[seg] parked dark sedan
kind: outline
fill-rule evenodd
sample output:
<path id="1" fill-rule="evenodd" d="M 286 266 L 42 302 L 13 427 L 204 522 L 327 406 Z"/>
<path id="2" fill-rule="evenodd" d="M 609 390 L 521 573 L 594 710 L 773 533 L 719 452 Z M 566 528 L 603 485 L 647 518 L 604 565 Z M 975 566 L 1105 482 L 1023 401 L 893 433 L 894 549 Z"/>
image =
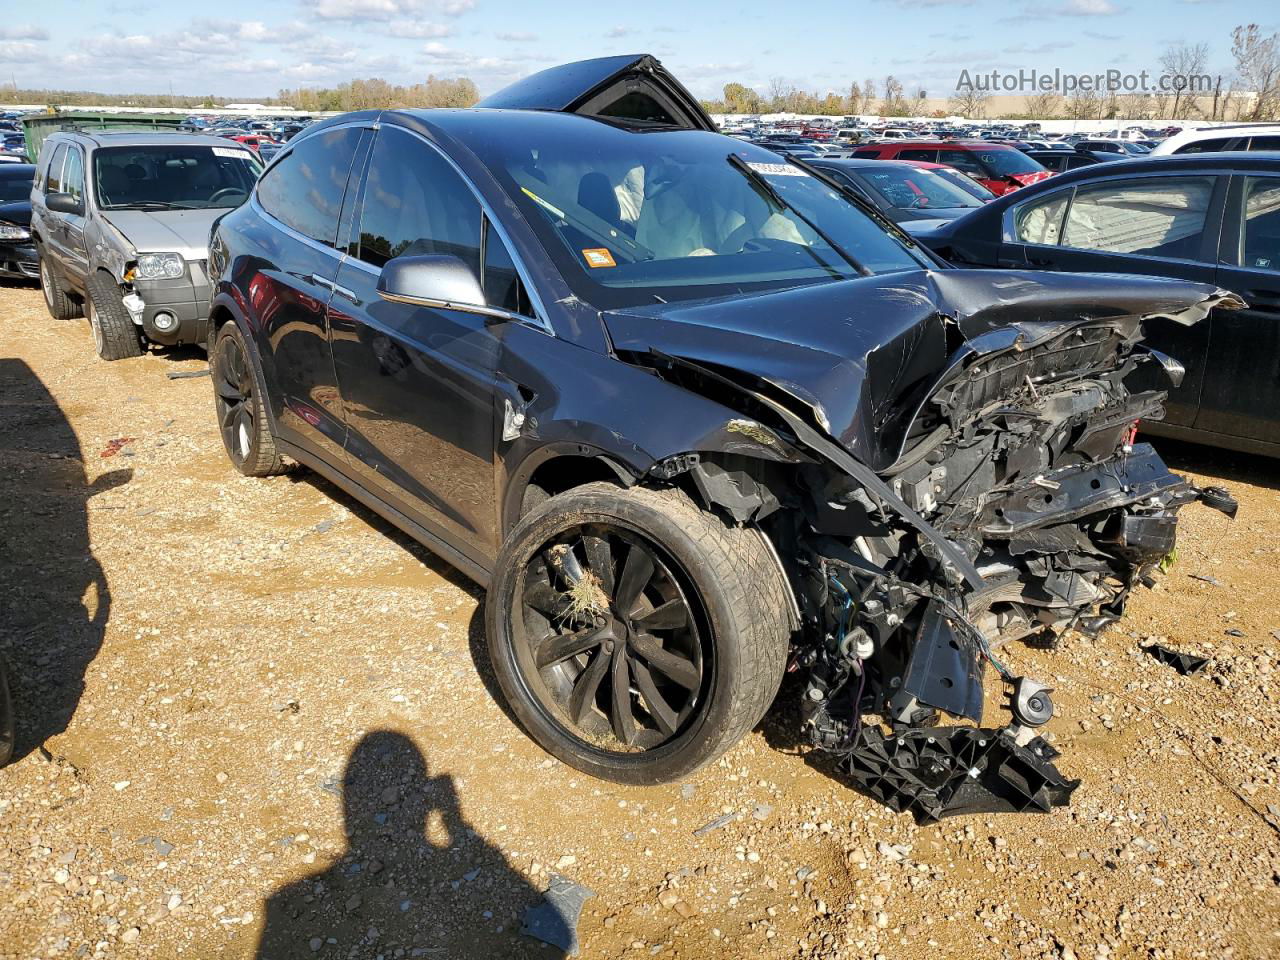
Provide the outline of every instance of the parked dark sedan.
<path id="1" fill-rule="evenodd" d="M 0 164 L 0 277 L 26 279 L 37 279 L 39 275 L 38 259 L 30 231 L 31 215 L 32 211 L 30 197 L 35 170 L 31 164 Z"/>
<path id="2" fill-rule="evenodd" d="M 1001 199 L 968 216 L 920 235 L 921 240 L 957 265 L 1141 274 L 1212 283 L 1239 293 L 1249 309 L 1214 313 L 1208 321 L 1190 328 L 1167 319 L 1151 325 L 1149 343 L 1185 364 L 1186 377 L 1170 394 L 1166 419 L 1143 425 L 1147 431 L 1229 448 L 1280 456 L 1280 153 L 1232 153 L 1183 155 L 1106 163 L 1071 172 Z"/>
<path id="3" fill-rule="evenodd" d="M 905 227 L 919 223 L 935 225 L 939 222 L 956 218 L 982 206 L 984 201 L 936 174 L 932 168 L 942 168 L 938 165 L 861 158 L 831 159 L 823 157 L 808 160 L 809 165 L 828 172 L 880 210 L 889 219 Z"/>
<path id="4" fill-rule="evenodd" d="M 1101 162 L 1113 162 L 1124 158 L 1124 154 L 1111 152 L 1078 150 L 1027 150 L 1027 155 L 1052 172 L 1059 173 L 1094 165 Z"/>
<path id="5" fill-rule="evenodd" d="M 590 774 L 633 784 L 670 781 L 719 756 L 764 715 L 789 664 L 802 688 L 799 735 L 837 755 L 848 782 L 926 820 L 963 810 L 1043 810 L 1067 802 L 1077 782 L 1063 779 L 1037 729 L 1054 714 L 1047 687 L 1009 672 L 990 652 L 994 640 L 1106 625 L 1172 548 L 1178 509 L 1205 494 L 1169 472 L 1149 445 L 1131 445 L 1134 421 L 1158 414 L 1161 393 L 1128 393 L 1121 372 L 1154 359 L 1138 347 L 1147 316 L 1175 316 L 1188 325 L 1235 298 L 1206 284 L 946 268 L 820 172 L 718 133 L 698 102 L 650 57 L 619 57 L 551 67 L 466 110 L 376 110 L 326 119 L 293 138 L 259 179 L 248 202 L 218 220 L 211 242 L 214 407 L 229 460 L 245 475 L 280 473 L 286 456 L 311 467 L 487 586 L 486 623 L 491 664 L 516 717 L 546 750 Z M 984 662 L 1014 691 L 1008 725 L 982 728 Z M 973 723 L 939 727 L 940 711 Z"/>

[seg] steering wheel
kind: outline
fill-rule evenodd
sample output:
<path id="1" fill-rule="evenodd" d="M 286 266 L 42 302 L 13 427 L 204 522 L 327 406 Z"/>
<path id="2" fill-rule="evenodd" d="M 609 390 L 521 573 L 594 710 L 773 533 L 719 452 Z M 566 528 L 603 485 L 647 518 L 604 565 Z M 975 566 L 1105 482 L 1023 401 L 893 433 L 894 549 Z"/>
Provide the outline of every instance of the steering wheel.
<path id="1" fill-rule="evenodd" d="M 218 190 L 208 198 L 208 203 L 212 204 L 224 198 L 225 195 L 236 195 L 247 196 L 246 191 L 235 187 L 226 187 Z"/>

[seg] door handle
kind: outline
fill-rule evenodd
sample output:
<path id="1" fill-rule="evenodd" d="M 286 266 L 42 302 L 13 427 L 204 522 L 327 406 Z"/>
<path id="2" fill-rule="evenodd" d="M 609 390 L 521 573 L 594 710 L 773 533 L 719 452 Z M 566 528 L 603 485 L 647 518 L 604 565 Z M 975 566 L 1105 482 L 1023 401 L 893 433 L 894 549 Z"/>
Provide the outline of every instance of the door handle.
<path id="1" fill-rule="evenodd" d="M 1280 310 L 1280 294 L 1266 290 L 1246 290 L 1243 296 L 1249 307 L 1257 309 Z"/>
<path id="2" fill-rule="evenodd" d="M 356 304 L 360 302 L 356 296 L 355 292 L 350 289 L 340 285 L 334 281 L 320 275 L 312 273 L 309 278 L 312 282 L 329 290 L 330 292 L 341 296 Z"/>

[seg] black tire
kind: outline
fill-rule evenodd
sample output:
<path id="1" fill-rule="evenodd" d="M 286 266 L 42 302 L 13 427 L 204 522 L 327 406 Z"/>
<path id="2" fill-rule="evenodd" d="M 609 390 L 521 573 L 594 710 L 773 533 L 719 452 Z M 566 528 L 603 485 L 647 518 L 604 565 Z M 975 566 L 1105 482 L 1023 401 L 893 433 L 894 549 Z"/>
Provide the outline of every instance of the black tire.
<path id="1" fill-rule="evenodd" d="M 81 305 L 69 297 L 59 275 L 42 250 L 39 250 L 39 266 L 40 284 L 48 311 L 55 320 L 69 320 L 81 317 L 83 313 Z"/>
<path id="2" fill-rule="evenodd" d="M 765 714 L 781 683 L 787 657 L 792 618 L 787 589 L 774 558 L 757 531 L 727 525 L 676 489 L 621 488 L 608 483 L 591 483 L 551 498 L 532 509 L 515 527 L 500 552 L 486 602 L 488 648 L 494 671 L 515 715 L 538 744 L 569 765 L 601 779 L 639 785 L 674 781 L 719 757 L 745 735 Z M 655 635 L 642 632 L 641 621 L 654 618 L 657 605 L 640 593 L 641 614 L 620 612 L 630 554 L 636 543 L 649 546 L 669 590 L 677 580 L 702 648 L 697 662 L 699 691 L 691 698 L 686 719 L 643 733 L 668 737 L 650 747 L 637 748 L 628 741 L 590 736 L 572 708 L 601 726 L 596 687 L 588 698 L 563 698 L 565 689 L 574 690 L 601 657 L 632 658 L 632 674 L 622 673 L 629 713 L 648 710 L 644 683 L 634 667 L 636 649 L 650 690 L 656 677 L 669 678 L 652 653 L 667 654 L 677 638 L 658 640 L 665 650 L 653 650 Z M 541 619 L 528 603 L 529 590 L 554 588 L 554 581 L 538 580 L 534 572 L 552 550 L 564 550 L 576 531 L 582 531 L 579 550 L 606 533 L 625 538 L 627 552 L 599 565 L 609 570 L 608 614 L 601 605 L 590 612 L 596 624 L 628 622 L 619 636 L 627 637 L 550 666 L 538 665 L 550 639 L 569 639 L 568 633 L 556 636 L 552 619 Z M 619 675 L 606 666 L 596 676 L 599 690 Z M 545 671 L 568 667 L 571 675 L 548 678 Z M 612 690 L 607 691 L 606 708 L 618 707 Z M 587 567 L 598 565 L 590 552 L 585 552 Z M 632 647 L 639 636 L 649 653 Z M 540 629 L 545 635 L 531 642 L 530 635 Z M 614 723 L 606 713 L 605 730 Z"/>
<path id="3" fill-rule="evenodd" d="M 141 356 L 143 351 L 140 333 L 123 304 L 119 289 L 114 279 L 104 272 L 96 271 L 88 279 L 88 318 L 99 358 L 110 361 Z"/>
<path id="4" fill-rule="evenodd" d="M 246 476 L 264 477 L 284 473 L 287 467 L 277 449 L 272 426 L 266 410 L 264 390 L 243 335 L 234 321 L 227 322 L 217 331 L 209 358 L 216 413 L 225 450 L 236 469 Z"/>

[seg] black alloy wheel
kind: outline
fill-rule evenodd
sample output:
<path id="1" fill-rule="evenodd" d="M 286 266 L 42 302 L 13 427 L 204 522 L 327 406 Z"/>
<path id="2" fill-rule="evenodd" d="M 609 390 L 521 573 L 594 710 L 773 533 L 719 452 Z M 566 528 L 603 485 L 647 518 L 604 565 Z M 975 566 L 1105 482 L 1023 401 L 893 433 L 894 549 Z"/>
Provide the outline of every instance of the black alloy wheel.
<path id="1" fill-rule="evenodd" d="M 276 448 L 274 434 L 266 412 L 265 398 L 242 334 L 234 322 L 227 322 L 217 331 L 210 357 L 210 370 L 214 388 L 215 411 L 224 446 L 234 466 L 244 475 L 262 477 L 283 473 L 286 466 Z"/>
<path id="2" fill-rule="evenodd" d="M 675 739 L 692 724 L 705 700 L 705 687 L 712 654 L 705 640 L 705 616 L 690 600 L 687 577 L 659 547 L 637 531 L 610 524 L 593 523 L 569 527 L 537 551 L 526 565 L 518 613 L 524 624 L 524 649 L 516 651 L 534 698 L 573 735 L 596 748 L 613 752 L 650 751 Z"/>

